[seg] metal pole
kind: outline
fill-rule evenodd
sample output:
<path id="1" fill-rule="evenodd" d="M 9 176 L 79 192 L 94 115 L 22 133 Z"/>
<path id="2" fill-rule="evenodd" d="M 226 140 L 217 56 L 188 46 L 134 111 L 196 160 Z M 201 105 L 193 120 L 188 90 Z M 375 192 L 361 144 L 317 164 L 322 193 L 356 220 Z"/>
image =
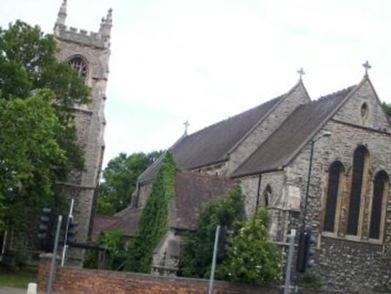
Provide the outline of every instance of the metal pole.
<path id="1" fill-rule="evenodd" d="M 305 198 L 304 205 L 303 217 L 302 221 L 301 232 L 303 232 L 305 228 L 305 219 L 307 214 L 307 210 L 309 193 L 310 183 L 312 167 L 313 156 L 314 150 L 314 146 L 315 142 L 313 139 L 311 142 L 311 148 L 309 165 L 307 181 Z"/>
<path id="2" fill-rule="evenodd" d="M 291 271 L 294 249 L 296 233 L 296 229 L 292 229 L 289 238 L 289 246 L 287 263 L 286 267 L 285 284 L 284 290 L 284 294 L 289 294 L 290 292 Z"/>
<path id="3" fill-rule="evenodd" d="M 213 290 L 213 286 L 215 271 L 217 254 L 218 244 L 220 230 L 220 226 L 219 224 L 216 228 L 215 235 L 214 246 L 212 262 L 211 271 L 208 289 L 208 294 L 212 294 Z"/>
<path id="4" fill-rule="evenodd" d="M 48 282 L 47 287 L 47 294 L 51 294 L 52 292 L 52 286 L 54 277 L 56 258 L 57 254 L 57 250 L 59 239 L 60 232 L 61 228 L 62 219 L 62 215 L 59 215 L 58 217 L 56 233 L 55 237 L 53 253 L 52 257 L 50 270 Z"/>
<path id="5" fill-rule="evenodd" d="M 74 203 L 74 199 L 72 198 L 69 212 L 66 225 L 64 239 L 64 243 L 63 247 L 61 263 L 61 267 L 63 267 L 65 262 L 66 255 L 68 247 L 67 242 L 68 231 L 69 227 L 70 219 L 73 218 L 73 211 Z"/>

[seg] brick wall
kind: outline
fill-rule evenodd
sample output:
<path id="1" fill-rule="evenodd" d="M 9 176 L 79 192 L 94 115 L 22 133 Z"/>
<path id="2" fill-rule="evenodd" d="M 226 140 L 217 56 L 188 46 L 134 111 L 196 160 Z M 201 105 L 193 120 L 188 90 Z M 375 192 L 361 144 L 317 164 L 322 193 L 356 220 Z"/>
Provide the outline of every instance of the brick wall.
<path id="1" fill-rule="evenodd" d="M 82 293 L 106 294 L 115 293 L 128 293 L 137 294 L 146 293 L 151 294 L 160 293 L 164 294 L 180 293 L 205 294 L 207 290 L 208 281 L 200 279 L 159 277 L 144 274 L 84 269 L 72 267 L 65 267 L 63 268 L 58 268 L 54 286 L 54 292 L 71 294 Z M 214 288 L 214 293 L 239 294 L 256 294 L 263 293 L 274 294 L 281 293 L 280 289 L 254 287 L 249 285 L 238 284 L 216 281 Z M 38 272 L 38 285 L 40 291 L 46 291 L 46 286 L 48 274 L 50 267 L 50 260 L 45 258 L 40 261 Z"/>

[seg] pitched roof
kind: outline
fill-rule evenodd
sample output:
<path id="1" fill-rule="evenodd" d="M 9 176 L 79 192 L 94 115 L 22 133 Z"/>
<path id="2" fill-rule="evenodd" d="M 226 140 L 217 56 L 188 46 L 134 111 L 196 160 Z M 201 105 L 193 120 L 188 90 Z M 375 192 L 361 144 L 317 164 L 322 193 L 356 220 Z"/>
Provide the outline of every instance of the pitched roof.
<path id="1" fill-rule="evenodd" d="M 202 207 L 208 202 L 225 194 L 236 184 L 232 179 L 215 176 L 204 175 L 193 172 L 182 172 L 177 174 L 175 184 L 175 197 L 171 207 L 169 226 L 173 228 L 190 230 L 194 230 L 197 225 L 198 217 Z"/>
<path id="2" fill-rule="evenodd" d="M 237 177 L 275 170 L 279 169 L 288 164 L 290 160 L 301 148 L 328 119 L 339 107 L 344 100 L 357 86 L 352 86 L 347 88 L 300 106 L 291 114 L 273 134 L 234 172 L 233 177 Z"/>
<path id="3" fill-rule="evenodd" d="M 170 149 L 173 154 L 176 163 L 179 168 L 183 170 L 193 169 L 207 165 L 221 162 L 227 159 L 227 153 L 239 140 L 245 136 L 258 121 L 262 120 L 276 104 L 284 98 L 286 94 L 280 96 L 251 109 L 207 127 L 199 131 L 188 136 L 181 137 Z M 139 178 L 139 183 L 148 183 L 153 179 L 160 168 L 161 160 L 158 160 L 142 173 Z"/>
<path id="4" fill-rule="evenodd" d="M 92 233 L 91 237 L 93 241 L 97 241 L 96 240 L 102 231 L 109 230 L 118 230 L 125 236 L 134 236 L 137 230 L 141 213 L 141 210 L 136 208 L 128 207 L 119 212 L 113 216 L 97 215 L 94 217 L 94 221 Z"/>
<path id="5" fill-rule="evenodd" d="M 188 230 L 195 230 L 199 214 L 201 209 L 204 204 L 225 194 L 237 183 L 232 179 L 215 176 L 205 175 L 192 172 L 181 172 L 176 174 L 175 183 L 175 196 L 170 207 L 170 213 L 169 226 L 172 228 Z M 119 229 L 124 235 L 129 237 L 133 236 L 137 233 L 142 209 L 129 207 L 117 213 L 114 217 L 120 220 L 110 226 L 105 227 L 104 229 Z"/>
<path id="6" fill-rule="evenodd" d="M 100 215 L 96 215 L 94 218 L 93 223 L 93 227 L 91 237 L 92 240 L 95 241 L 101 232 L 110 227 L 118 223 L 120 219 L 121 218 L 110 216 Z"/>

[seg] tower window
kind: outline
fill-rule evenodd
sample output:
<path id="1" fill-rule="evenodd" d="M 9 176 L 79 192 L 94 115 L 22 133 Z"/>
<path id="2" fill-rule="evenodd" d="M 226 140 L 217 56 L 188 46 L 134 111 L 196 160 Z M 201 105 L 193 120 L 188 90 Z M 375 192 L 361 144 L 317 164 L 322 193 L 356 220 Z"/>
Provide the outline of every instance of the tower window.
<path id="1" fill-rule="evenodd" d="M 84 79 L 86 79 L 88 70 L 87 64 L 83 58 L 79 56 L 75 56 L 69 60 L 69 63 L 74 70 Z"/>

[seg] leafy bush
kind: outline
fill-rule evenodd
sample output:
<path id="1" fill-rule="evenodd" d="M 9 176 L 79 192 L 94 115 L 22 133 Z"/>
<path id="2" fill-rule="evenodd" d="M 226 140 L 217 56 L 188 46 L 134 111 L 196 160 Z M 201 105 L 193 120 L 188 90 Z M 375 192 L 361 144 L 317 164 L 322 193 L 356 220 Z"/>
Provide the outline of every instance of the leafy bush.
<path id="1" fill-rule="evenodd" d="M 107 249 L 108 257 L 106 261 L 106 265 L 107 269 L 114 270 L 118 270 L 121 266 L 126 255 L 125 243 L 122 238 L 122 232 L 114 230 L 108 230 L 110 231 L 105 231 L 100 234 L 96 243 Z M 84 264 L 84 268 L 98 268 L 98 252 L 90 250 L 86 252 Z"/>
<path id="2" fill-rule="evenodd" d="M 153 184 L 151 193 L 142 212 L 140 219 L 139 231 L 130 246 L 127 261 L 125 267 L 129 271 L 149 273 L 151 269 L 152 259 L 154 250 L 167 230 L 169 209 L 171 201 L 174 196 L 174 183 L 176 170 L 174 160 L 171 153 L 167 152 L 160 169 Z"/>
<path id="3" fill-rule="evenodd" d="M 205 278 L 209 275 L 213 251 L 215 232 L 217 225 L 229 230 L 234 229 L 235 222 L 243 220 L 245 216 L 244 209 L 244 198 L 240 187 L 238 186 L 230 191 L 227 196 L 223 196 L 207 204 L 201 211 L 196 231 L 189 234 L 185 241 L 184 252 L 180 260 L 180 264 L 179 275 L 190 277 L 194 277 Z M 225 254 L 219 249 L 220 253 L 217 260 L 217 264 L 221 263 Z"/>
<path id="4" fill-rule="evenodd" d="M 226 280 L 237 282 L 241 282 L 259 285 L 266 285 L 278 281 L 281 277 L 281 254 L 279 248 L 267 239 L 267 210 L 261 209 L 258 213 L 243 223 L 243 225 L 234 237 L 228 251 L 227 257 L 218 269 L 218 276 Z"/>

